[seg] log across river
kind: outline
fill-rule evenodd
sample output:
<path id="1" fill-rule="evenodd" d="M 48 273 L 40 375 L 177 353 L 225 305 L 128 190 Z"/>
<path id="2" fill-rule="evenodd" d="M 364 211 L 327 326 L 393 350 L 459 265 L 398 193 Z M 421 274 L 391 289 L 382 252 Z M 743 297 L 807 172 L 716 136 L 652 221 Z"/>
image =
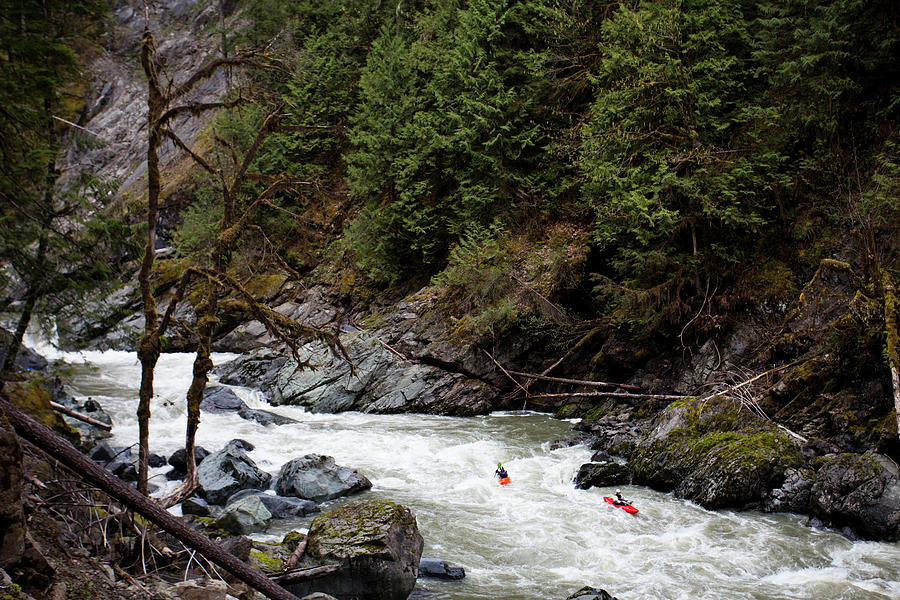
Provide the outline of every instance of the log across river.
<path id="1" fill-rule="evenodd" d="M 196 441 L 212 452 L 234 438 L 243 438 L 257 446 L 250 456 L 264 469 L 274 474 L 290 459 L 310 453 L 332 455 L 339 464 L 359 469 L 375 486 L 363 496 L 391 499 L 413 509 L 425 542 L 425 554 L 465 568 L 467 577 L 461 582 L 419 581 L 435 600 L 562 600 L 585 585 L 603 588 L 623 600 L 675 599 L 900 599 L 900 544 L 849 541 L 837 533 L 805 527 L 805 516 L 705 510 L 691 503 L 641 487 L 625 486 L 622 491 L 641 511 L 634 517 L 603 502 L 612 489 L 576 490 L 571 478 L 592 453 L 584 446 L 553 449 L 552 441 L 569 437 L 572 423 L 533 413 L 498 413 L 474 419 L 414 415 L 312 414 L 295 407 L 269 407 L 251 389 L 234 389 L 253 408 L 264 408 L 300 421 L 296 424 L 266 427 L 231 414 L 203 414 Z M 131 445 L 137 441 L 136 409 L 139 366 L 134 353 L 117 352 L 55 353 L 44 345 L 41 352 L 72 364 L 68 391 L 80 400 L 92 395 L 114 419 L 112 445 Z M 152 452 L 168 455 L 184 444 L 185 394 L 190 381 L 192 354 L 162 355 L 157 370 L 150 434 Z M 309 521 L 278 522 L 259 539 L 278 541 L 287 530 L 308 528 Z M 511 474 L 511 486 L 498 486 L 492 475 L 500 460 Z M 165 484 L 164 468 L 154 470 L 156 484 Z M 230 359 L 229 355 L 215 355 L 217 363 Z"/>

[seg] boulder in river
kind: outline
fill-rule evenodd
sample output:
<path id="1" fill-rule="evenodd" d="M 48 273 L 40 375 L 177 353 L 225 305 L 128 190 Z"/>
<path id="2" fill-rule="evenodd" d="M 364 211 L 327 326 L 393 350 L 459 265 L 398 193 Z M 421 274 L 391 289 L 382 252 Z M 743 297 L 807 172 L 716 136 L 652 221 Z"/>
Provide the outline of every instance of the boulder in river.
<path id="1" fill-rule="evenodd" d="M 444 560 L 436 558 L 422 558 L 419 563 L 419 570 L 418 577 L 432 578 L 448 580 L 460 580 L 465 578 L 465 570 L 461 567 L 457 567 L 449 566 Z"/>
<path id="2" fill-rule="evenodd" d="M 272 518 L 277 519 L 296 518 L 319 512 L 319 507 L 315 502 L 294 497 L 290 497 L 280 496 L 256 489 L 246 489 L 236 493 L 228 499 L 227 504 L 229 505 L 239 499 L 251 496 L 257 496 L 272 515 Z"/>
<path id="3" fill-rule="evenodd" d="M 340 565 L 340 569 L 319 579 L 287 586 L 290 591 L 299 597 L 316 591 L 332 595 L 338 598 L 356 598 L 360 600 L 407 600 L 415 585 L 424 542 L 418 530 L 415 518 L 409 509 L 390 501 L 378 500 L 347 505 L 316 517 L 309 528 L 307 551 L 302 562 L 306 566 L 330 564 Z"/>
<path id="4" fill-rule="evenodd" d="M 216 527 L 233 534 L 242 535 L 258 531 L 264 531 L 272 518 L 272 514 L 265 506 L 259 496 L 250 495 L 236 500 L 228 504 L 223 511 L 215 521 Z"/>
<path id="5" fill-rule="evenodd" d="M 894 541 L 900 540 L 900 470 L 890 458 L 871 451 L 861 455 L 853 454 L 829 455 L 818 459 L 815 480 L 809 492 L 810 515 L 819 519 L 828 526 L 840 528 L 849 527 L 857 534 L 867 539 Z"/>
<path id="6" fill-rule="evenodd" d="M 737 405 L 728 401 L 709 400 L 701 404 L 688 401 L 674 404 L 657 418 L 654 427 L 630 457 L 628 465 L 634 472 L 633 483 L 648 486 L 661 491 L 673 491 L 676 496 L 690 499 L 708 509 L 737 508 L 762 505 L 767 494 L 784 482 L 787 470 L 802 465 L 800 447 L 791 437 L 771 423 L 748 418 Z"/>
<path id="7" fill-rule="evenodd" d="M 290 496 L 320 502 L 329 500 L 370 489 L 373 484 L 355 469 L 336 465 L 333 457 L 315 454 L 309 454 L 302 457 L 294 459 L 283 465 L 275 484 L 275 490 L 279 495 Z"/>
<path id="8" fill-rule="evenodd" d="M 265 426 L 272 425 L 282 425 L 298 422 L 294 419 L 277 414 L 270 411 L 249 408 L 244 401 L 240 399 L 234 391 L 224 386 L 212 386 L 205 388 L 204 397 L 201 403 L 201 410 L 213 413 L 220 413 L 235 412 L 242 418 L 255 421 Z"/>
<path id="9" fill-rule="evenodd" d="M 237 491 L 250 488 L 261 489 L 267 489 L 272 479 L 271 475 L 259 469 L 251 458 L 241 449 L 234 444 L 228 444 L 223 449 L 208 456 L 197 468 L 197 472 L 202 496 L 212 504 L 222 504 Z"/>
<path id="10" fill-rule="evenodd" d="M 606 591 L 606 590 L 585 586 L 578 591 L 567 597 L 567 600 L 618 600 Z"/>
<path id="11" fill-rule="evenodd" d="M 588 489 L 591 487 L 603 487 L 624 485 L 630 482 L 631 475 L 629 470 L 626 465 L 618 463 L 613 460 L 608 460 L 601 462 L 594 462 L 583 464 L 579 469 L 573 480 L 576 488 L 581 489 Z"/>

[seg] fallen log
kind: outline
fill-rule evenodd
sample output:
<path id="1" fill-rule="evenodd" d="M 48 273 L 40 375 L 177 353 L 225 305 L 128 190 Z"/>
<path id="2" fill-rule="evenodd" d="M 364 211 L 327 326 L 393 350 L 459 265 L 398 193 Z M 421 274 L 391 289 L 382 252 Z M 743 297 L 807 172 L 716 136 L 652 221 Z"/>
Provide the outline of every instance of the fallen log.
<path id="1" fill-rule="evenodd" d="M 282 573 L 286 573 L 295 567 L 297 563 L 305 552 L 308 542 L 308 536 L 304 535 L 302 539 L 301 538 L 289 558 L 285 561 Z"/>
<path id="2" fill-rule="evenodd" d="M 323 577 L 341 569 L 341 565 L 325 565 L 316 567 L 293 570 L 271 578 L 272 581 L 282 585 L 286 585 Z"/>
<path id="3" fill-rule="evenodd" d="M 106 431 L 111 431 L 111 425 L 92 418 L 77 412 L 55 402 L 51 401 L 50 404 L 57 411 L 96 427 L 100 428 Z"/>
<path id="4" fill-rule="evenodd" d="M 591 387 L 616 387 L 628 390 L 641 390 L 640 386 L 610 382 L 592 381 L 563 378 L 534 374 L 512 371 L 507 371 L 510 374 L 537 380 L 563 383 L 588 386 Z"/>
<path id="5" fill-rule="evenodd" d="M 170 514 L 154 501 L 146 497 L 96 464 L 67 441 L 16 407 L 4 397 L 0 395 L 0 411 L 5 414 L 19 436 L 33 444 L 53 458 L 74 471 L 128 508 L 140 514 L 190 547 L 200 552 L 207 558 L 253 588 L 274 600 L 299 600 L 295 596 L 260 572 L 253 569 L 204 535 L 188 526 L 180 519 Z"/>
<path id="6" fill-rule="evenodd" d="M 540 394 L 536 395 L 530 395 L 525 399 L 539 399 L 560 398 L 583 397 L 600 397 L 663 400 L 673 401 L 686 399 L 695 397 L 690 396 L 676 395 L 652 394 L 617 392 L 572 392 L 570 393 Z"/>

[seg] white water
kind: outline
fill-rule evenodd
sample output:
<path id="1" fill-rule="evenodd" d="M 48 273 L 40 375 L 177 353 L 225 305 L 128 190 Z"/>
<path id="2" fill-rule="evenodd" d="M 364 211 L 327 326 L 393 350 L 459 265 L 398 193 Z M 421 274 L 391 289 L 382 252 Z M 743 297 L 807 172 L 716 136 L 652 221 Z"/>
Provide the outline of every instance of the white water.
<path id="1" fill-rule="evenodd" d="M 584 446 L 551 450 L 549 441 L 568 437 L 572 424 L 531 413 L 499 413 L 478 419 L 410 415 L 388 416 L 347 413 L 336 415 L 311 414 L 293 407 L 268 407 L 250 389 L 235 389 L 252 408 L 263 408 L 300 420 L 298 424 L 265 427 L 232 415 L 203 414 L 197 441 L 212 452 L 237 436 L 255 444 L 251 457 L 274 476 L 287 460 L 310 452 L 334 456 L 338 464 L 357 468 L 373 482 L 374 489 L 349 501 L 368 496 L 392 499 L 414 510 L 425 544 L 424 556 L 438 557 L 467 570 L 462 582 L 419 581 L 437 599 L 562 600 L 585 585 L 603 588 L 623 600 L 660 599 L 900 599 L 900 544 L 852 542 L 835 533 L 806 528 L 802 516 L 707 511 L 693 504 L 640 487 L 625 487 L 622 492 L 641 509 L 634 517 L 601 501 L 612 489 L 575 490 L 570 479 L 591 454 Z M 140 372 L 134 353 L 113 352 L 59 353 L 37 343 L 42 354 L 74 364 L 66 383 L 78 400 L 92 395 L 109 413 L 115 423 L 113 445 L 131 445 L 138 439 L 135 412 Z M 162 355 L 157 370 L 151 429 L 151 451 L 167 455 L 183 444 L 184 396 L 190 381 L 192 355 Z M 499 459 L 508 469 L 514 483 L 504 488 L 491 477 Z M 278 523 L 265 535 L 274 540 L 292 528 L 308 528 L 308 522 Z M 229 359 L 229 355 L 216 355 L 217 364 Z M 164 484 L 161 468 L 154 481 Z"/>

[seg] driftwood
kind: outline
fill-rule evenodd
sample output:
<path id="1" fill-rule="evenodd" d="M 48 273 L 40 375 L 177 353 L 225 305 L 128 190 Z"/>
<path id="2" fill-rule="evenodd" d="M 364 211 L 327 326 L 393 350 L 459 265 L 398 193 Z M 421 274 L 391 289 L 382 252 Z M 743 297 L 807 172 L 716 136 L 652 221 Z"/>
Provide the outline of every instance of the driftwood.
<path id="1" fill-rule="evenodd" d="M 512 371 L 508 371 L 509 374 L 524 377 L 531 379 L 587 386 L 592 387 L 616 387 L 628 390 L 633 390 L 637 391 L 641 389 L 640 386 L 610 382 L 592 381 L 553 377 L 535 374 Z"/>
<path id="2" fill-rule="evenodd" d="M 566 398 L 583 397 L 599 397 L 643 399 L 658 400 L 666 400 L 673 401 L 694 398 L 691 396 L 655 394 L 632 393 L 620 392 L 572 392 L 570 393 L 563 393 L 545 394 L 529 395 L 526 399 Z"/>
<path id="3" fill-rule="evenodd" d="M 19 436 L 33 444 L 130 509 L 140 514 L 178 539 L 184 544 L 201 552 L 204 556 L 247 584 L 273 600 L 298 600 L 295 596 L 257 570 L 253 569 L 204 535 L 191 528 L 180 519 L 170 514 L 159 505 L 96 464 L 69 443 L 13 405 L 4 397 L 0 396 L 0 406 Z"/>
<path id="4" fill-rule="evenodd" d="M 323 577 L 340 570 L 341 565 L 327 565 L 315 567 L 300 569 L 288 572 L 271 578 L 272 581 L 280 585 L 286 585 Z"/>
<path id="5" fill-rule="evenodd" d="M 482 350 L 485 354 L 517 387 L 523 392 L 527 395 L 528 390 L 524 387 L 513 377 L 512 377 L 511 373 L 504 368 L 488 351 L 482 348 Z M 524 410 L 524 404 L 523 407 Z"/>
<path id="6" fill-rule="evenodd" d="M 291 555 L 285 562 L 282 573 L 286 573 L 295 567 L 297 563 L 305 552 L 308 542 L 308 536 L 304 535 L 302 539 L 301 538 Z"/>
<path id="7" fill-rule="evenodd" d="M 768 370 L 729 388 L 725 390 L 709 394 L 700 401 L 705 402 L 717 396 L 725 396 L 754 382 L 773 373 L 786 369 L 808 360 L 813 357 L 806 357 L 778 367 Z"/>
<path id="8" fill-rule="evenodd" d="M 51 401 L 50 404 L 56 410 L 69 416 L 89 424 L 100 428 L 106 431 L 111 431 L 111 425 L 97 420 L 77 412 L 55 402 Z"/>

